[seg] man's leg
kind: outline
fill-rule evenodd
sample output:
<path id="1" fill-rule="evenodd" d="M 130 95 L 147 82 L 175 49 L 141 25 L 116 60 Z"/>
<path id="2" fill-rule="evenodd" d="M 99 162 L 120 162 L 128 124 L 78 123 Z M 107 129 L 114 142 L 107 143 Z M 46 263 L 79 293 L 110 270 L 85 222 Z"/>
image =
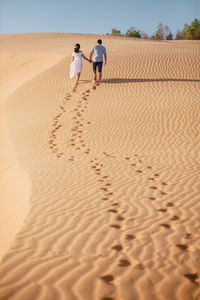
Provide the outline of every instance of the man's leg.
<path id="1" fill-rule="evenodd" d="M 99 72 L 99 83 L 101 81 L 102 77 L 102 72 Z"/>
<path id="2" fill-rule="evenodd" d="M 96 69 L 97 65 L 96 62 L 93 62 L 93 67 L 94 79 L 95 83 L 97 78 Z"/>
<path id="3" fill-rule="evenodd" d="M 96 81 L 97 77 L 96 71 L 94 71 L 94 81 Z"/>
<path id="4" fill-rule="evenodd" d="M 99 78 L 99 82 L 101 82 L 102 76 L 102 70 L 103 62 L 99 62 L 98 66 Z"/>

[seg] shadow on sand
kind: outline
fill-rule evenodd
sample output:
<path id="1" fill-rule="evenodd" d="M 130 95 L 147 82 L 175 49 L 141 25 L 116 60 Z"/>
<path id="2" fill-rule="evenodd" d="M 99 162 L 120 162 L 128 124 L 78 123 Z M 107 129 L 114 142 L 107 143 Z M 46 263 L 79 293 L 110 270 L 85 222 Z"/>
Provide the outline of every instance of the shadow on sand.
<path id="1" fill-rule="evenodd" d="M 200 82 L 200 80 L 192 79 L 178 79 L 168 78 L 164 79 L 160 78 L 156 79 L 147 79 L 133 78 L 128 79 L 122 78 L 111 78 L 107 79 L 103 79 L 102 82 L 103 83 L 113 84 L 128 83 L 133 83 L 142 82 L 140 83 L 147 82 Z"/>

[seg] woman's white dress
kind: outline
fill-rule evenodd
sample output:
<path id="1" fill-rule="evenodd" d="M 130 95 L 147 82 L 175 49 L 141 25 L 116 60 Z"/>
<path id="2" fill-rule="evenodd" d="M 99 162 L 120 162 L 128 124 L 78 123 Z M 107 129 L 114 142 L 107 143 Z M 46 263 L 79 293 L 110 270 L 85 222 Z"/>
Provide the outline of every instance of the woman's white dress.
<path id="1" fill-rule="evenodd" d="M 70 78 L 73 78 L 75 74 L 81 72 L 82 70 L 82 55 L 83 53 L 81 52 L 77 53 L 73 52 L 72 55 L 74 58 L 74 59 L 71 64 L 70 67 Z"/>

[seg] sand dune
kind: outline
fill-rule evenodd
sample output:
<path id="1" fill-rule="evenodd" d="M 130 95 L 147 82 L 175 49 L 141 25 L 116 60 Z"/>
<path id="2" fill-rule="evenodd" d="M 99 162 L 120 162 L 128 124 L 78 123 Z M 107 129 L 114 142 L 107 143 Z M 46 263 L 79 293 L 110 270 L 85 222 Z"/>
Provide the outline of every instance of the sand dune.
<path id="1" fill-rule="evenodd" d="M 181 300 L 200 299 L 199 226 L 200 207 L 199 202 L 199 86 L 200 80 L 199 43 L 194 41 L 184 41 L 158 42 L 105 36 L 101 37 L 108 52 L 108 65 L 104 66 L 103 81 L 100 85 L 92 85 L 92 66 L 84 61 L 83 70 L 80 83 L 76 86 L 68 77 L 72 50 L 75 42 L 79 42 L 84 53 L 87 57 L 98 36 L 92 35 L 58 34 L 26 34 L 22 35 L 1 35 L 1 46 L 3 74 L 1 81 L 3 127 L 2 134 L 7 141 L 4 148 L 5 156 L 1 165 L 2 187 L 7 190 L 4 195 L 5 209 L 1 216 L 1 228 L 7 239 L 2 249 L 2 261 L 0 269 L 0 299 L 83 300 Z M 11 183 L 16 181 L 16 188 Z"/>

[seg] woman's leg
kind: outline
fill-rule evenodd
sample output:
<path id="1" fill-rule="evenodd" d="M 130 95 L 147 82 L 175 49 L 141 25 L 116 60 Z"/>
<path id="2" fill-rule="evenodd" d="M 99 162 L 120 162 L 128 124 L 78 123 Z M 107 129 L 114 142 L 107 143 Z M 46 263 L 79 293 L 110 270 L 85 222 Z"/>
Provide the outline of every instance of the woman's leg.
<path id="1" fill-rule="evenodd" d="M 76 82 L 77 84 L 80 78 L 81 72 L 78 72 L 77 74 L 77 78 Z"/>

